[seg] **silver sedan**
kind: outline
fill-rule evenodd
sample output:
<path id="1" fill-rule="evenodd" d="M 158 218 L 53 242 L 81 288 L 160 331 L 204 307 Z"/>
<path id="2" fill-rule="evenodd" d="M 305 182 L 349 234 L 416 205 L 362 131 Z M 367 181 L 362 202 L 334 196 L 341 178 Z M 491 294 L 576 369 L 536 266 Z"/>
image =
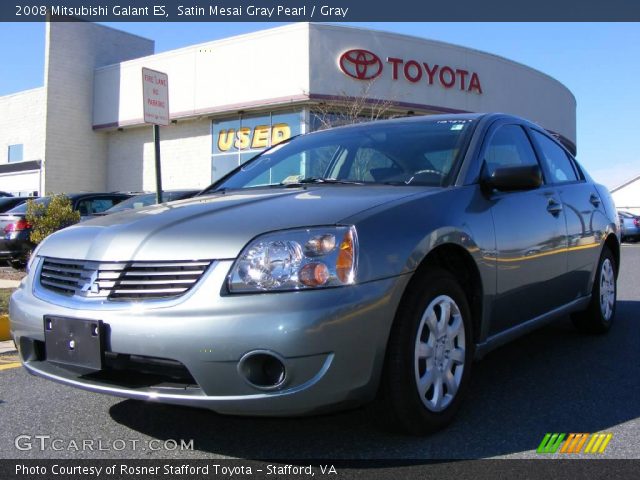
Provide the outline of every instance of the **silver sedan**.
<path id="1" fill-rule="evenodd" d="M 461 406 L 474 361 L 495 347 L 568 313 L 578 328 L 597 334 L 609 330 L 615 314 L 620 242 L 616 212 L 608 191 L 589 177 L 567 148 L 539 126 L 512 116 L 492 114 L 432 116 L 376 122 L 311 133 L 271 147 L 194 198 L 95 219 L 60 231 L 41 243 L 30 260 L 28 275 L 10 300 L 11 330 L 26 369 L 33 374 L 82 389 L 136 399 L 206 408 L 231 415 L 294 415 L 309 414 L 371 402 L 380 420 L 407 433 L 422 434 L 445 426 Z"/>

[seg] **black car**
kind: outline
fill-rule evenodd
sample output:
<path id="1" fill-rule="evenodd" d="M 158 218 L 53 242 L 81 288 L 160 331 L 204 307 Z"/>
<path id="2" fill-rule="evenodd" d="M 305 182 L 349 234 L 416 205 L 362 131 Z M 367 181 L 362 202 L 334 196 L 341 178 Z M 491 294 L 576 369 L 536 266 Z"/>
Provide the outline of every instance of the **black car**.
<path id="1" fill-rule="evenodd" d="M 38 198 L 36 197 L 3 197 L 0 191 L 0 214 L 8 211 L 27 201 L 28 200 Z"/>
<path id="2" fill-rule="evenodd" d="M 6 261 L 16 269 L 24 266 L 30 252 L 34 246 L 30 239 L 31 225 L 26 221 L 27 203 L 25 202 L 5 212 L 0 215 L 0 261 Z M 84 193 L 66 194 L 71 200 L 73 209 L 78 211 L 83 219 L 108 209 L 120 202 L 130 197 L 130 195 L 119 193 Z M 35 202 L 48 205 L 52 197 L 42 197 L 35 200 Z"/>
<path id="3" fill-rule="evenodd" d="M 134 196 L 105 211 L 93 214 L 96 216 L 101 216 L 133 209 L 137 209 L 142 208 L 156 204 L 156 193 L 142 193 Z M 191 198 L 202 190 L 175 190 L 163 191 L 163 202 L 169 202 Z"/>
<path id="4" fill-rule="evenodd" d="M 13 195 L 11 193 L 3 191 L 0 191 L 0 198 L 7 197 L 13 197 Z"/>

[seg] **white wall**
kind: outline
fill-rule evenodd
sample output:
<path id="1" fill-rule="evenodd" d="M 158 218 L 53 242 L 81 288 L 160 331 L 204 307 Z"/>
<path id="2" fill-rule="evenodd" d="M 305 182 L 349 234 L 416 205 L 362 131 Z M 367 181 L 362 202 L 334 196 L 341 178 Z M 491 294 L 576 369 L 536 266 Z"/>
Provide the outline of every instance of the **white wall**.
<path id="1" fill-rule="evenodd" d="M 15 195 L 19 193 L 24 194 L 30 194 L 39 191 L 40 185 L 40 170 L 30 170 L 32 171 L 16 172 L 14 173 L 0 174 L 0 190 L 10 192 Z"/>
<path id="2" fill-rule="evenodd" d="M 300 96 L 309 90 L 309 76 L 308 61 L 309 39 L 307 24 L 298 24 L 206 43 L 97 69 L 95 73 L 95 89 L 99 94 L 94 97 L 93 123 L 96 128 L 143 124 L 141 68 L 146 67 L 167 73 L 169 80 L 169 105 L 172 118 L 189 117 L 223 111 L 235 111 L 256 106 L 264 106 L 270 102 L 285 103 Z"/>
<path id="3" fill-rule="evenodd" d="M 0 97 L 0 165 L 8 163 L 8 145 L 23 144 L 23 161 L 38 160 L 44 159 L 45 151 L 45 130 L 46 93 L 44 88 L 38 88 Z M 34 172 L 20 172 L 0 174 L 0 190 L 17 193 L 39 191 L 40 187 L 40 171 Z"/>
<path id="4" fill-rule="evenodd" d="M 45 168 L 45 192 L 98 191 L 104 190 L 107 185 L 107 139 L 105 134 L 94 132 L 92 128 L 92 116 L 94 92 L 94 71 L 97 67 L 153 53 L 153 41 L 89 22 L 46 22 L 46 42 L 45 86 L 47 94 Z M 100 96 L 100 91 L 96 89 L 96 95 Z"/>
<path id="5" fill-rule="evenodd" d="M 576 144 L 576 102 L 570 91 L 556 80 L 538 71 L 498 56 L 445 43 L 396 34 L 330 25 L 310 24 L 310 66 L 310 91 L 316 94 L 357 96 L 362 94 L 363 86 L 366 82 L 346 76 L 338 67 L 338 61 L 343 52 L 352 49 L 366 49 L 381 58 L 383 69 L 380 76 L 375 79 L 369 91 L 371 97 L 407 103 L 437 106 L 472 112 L 501 112 L 522 116 L 562 135 Z M 443 88 L 437 81 L 432 85 L 428 84 L 426 72 L 416 84 L 406 80 L 403 72 L 399 72 L 397 81 L 392 79 L 393 65 L 387 62 L 387 57 L 391 57 L 428 63 L 432 69 L 434 64 L 478 73 L 483 94 L 472 91 L 461 91 L 458 85 L 451 88 Z"/>
<path id="6" fill-rule="evenodd" d="M 38 88 L 0 97 L 0 164 L 8 163 L 8 145 L 23 144 L 23 160 L 43 160 L 45 151 L 45 88 Z"/>
<path id="7" fill-rule="evenodd" d="M 612 192 L 612 196 L 618 209 L 625 210 L 640 216 L 640 177 L 635 179 L 635 180 L 619 189 Z"/>
<path id="8" fill-rule="evenodd" d="M 211 123 L 209 119 L 180 121 L 176 124 L 160 128 L 163 189 L 203 188 L 211 183 Z M 108 132 L 108 190 L 128 190 L 133 191 L 146 190 L 151 191 L 155 190 L 155 166 L 152 126 L 144 126 L 118 131 Z"/>

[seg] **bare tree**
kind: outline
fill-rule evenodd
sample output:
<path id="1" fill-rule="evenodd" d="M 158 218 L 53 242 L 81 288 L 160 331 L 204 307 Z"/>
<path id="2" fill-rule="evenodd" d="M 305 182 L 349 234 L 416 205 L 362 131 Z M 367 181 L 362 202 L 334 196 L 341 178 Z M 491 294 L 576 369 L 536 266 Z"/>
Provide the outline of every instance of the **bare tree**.
<path id="1" fill-rule="evenodd" d="M 344 92 L 331 99 L 319 102 L 311 108 L 311 127 L 317 130 L 322 130 L 334 127 L 395 117 L 391 109 L 394 105 L 394 101 L 371 98 L 371 91 L 375 80 L 371 80 L 364 83 L 359 95 L 348 95 Z M 362 147 L 358 149 L 357 155 L 349 179 L 360 181 L 372 181 L 369 172 L 373 169 L 386 165 L 388 159 L 382 158 L 381 153 L 371 148 Z M 324 176 L 333 156 L 333 150 L 315 152 L 309 164 L 309 174 L 313 176 Z"/>
<path id="2" fill-rule="evenodd" d="M 312 118 L 316 121 L 320 130 L 338 126 L 377 120 L 391 117 L 390 110 L 394 103 L 392 100 L 383 100 L 372 98 L 370 95 L 374 80 L 370 80 L 365 83 L 358 95 L 348 95 L 344 92 L 333 99 L 320 102 L 313 107 L 311 111 Z"/>

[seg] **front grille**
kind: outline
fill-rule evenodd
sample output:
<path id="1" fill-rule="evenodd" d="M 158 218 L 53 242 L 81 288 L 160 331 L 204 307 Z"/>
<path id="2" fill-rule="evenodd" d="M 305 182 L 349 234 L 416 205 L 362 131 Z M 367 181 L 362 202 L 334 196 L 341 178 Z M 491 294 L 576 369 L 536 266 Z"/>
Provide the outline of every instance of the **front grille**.
<path id="1" fill-rule="evenodd" d="M 193 287 L 210 264 L 211 260 L 179 261 L 111 262 L 82 261 L 51 258 L 44 258 L 40 274 L 40 284 L 45 288 L 69 296 L 76 295 L 89 298 L 103 298 L 114 300 L 160 299 L 180 296 Z"/>
<path id="2" fill-rule="evenodd" d="M 160 386 L 186 389 L 188 387 L 193 390 L 198 387 L 197 383 L 186 367 L 181 363 L 175 360 L 152 357 L 121 354 L 105 351 L 104 366 L 102 370 L 85 375 L 84 377 L 127 388 L 136 388 Z"/>

